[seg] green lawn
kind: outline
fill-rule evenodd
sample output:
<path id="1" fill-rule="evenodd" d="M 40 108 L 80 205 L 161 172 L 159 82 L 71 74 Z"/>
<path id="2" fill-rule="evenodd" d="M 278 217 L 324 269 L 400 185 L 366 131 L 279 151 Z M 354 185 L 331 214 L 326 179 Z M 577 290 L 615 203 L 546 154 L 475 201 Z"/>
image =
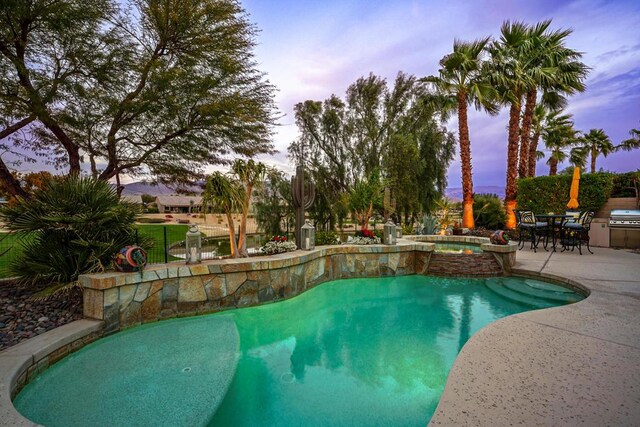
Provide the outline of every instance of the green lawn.
<path id="1" fill-rule="evenodd" d="M 6 269 L 10 262 L 19 256 L 22 251 L 22 247 L 18 244 L 18 240 L 19 240 L 15 234 L 4 233 L 0 233 L 0 254 L 2 254 L 0 257 L 0 278 L 4 278 L 9 277 L 8 272 L 7 274 Z"/>
<path id="2" fill-rule="evenodd" d="M 153 246 L 143 248 L 147 251 L 149 263 L 164 263 L 164 228 L 166 225 L 167 231 L 167 239 L 168 245 L 185 239 L 185 236 L 188 229 L 188 225 L 173 224 L 169 225 L 160 224 L 158 225 L 148 225 L 144 224 L 137 226 L 140 236 L 150 237 L 153 242 Z M 0 253 L 7 251 L 4 255 L 0 256 L 0 278 L 4 278 L 9 277 L 6 268 L 12 260 L 19 256 L 22 250 L 16 234 L 0 233 Z M 168 260 L 173 262 L 180 259 L 169 255 Z"/>
<path id="3" fill-rule="evenodd" d="M 176 225 L 152 224 L 141 224 L 137 226 L 140 236 L 150 237 L 153 241 L 153 246 L 150 248 L 144 248 L 147 252 L 149 263 L 165 263 L 164 252 L 164 227 L 166 227 L 167 233 L 167 245 L 171 245 L 173 243 L 185 240 L 185 236 L 189 226 L 177 224 Z M 173 261 L 180 259 L 169 255 L 168 261 Z"/>

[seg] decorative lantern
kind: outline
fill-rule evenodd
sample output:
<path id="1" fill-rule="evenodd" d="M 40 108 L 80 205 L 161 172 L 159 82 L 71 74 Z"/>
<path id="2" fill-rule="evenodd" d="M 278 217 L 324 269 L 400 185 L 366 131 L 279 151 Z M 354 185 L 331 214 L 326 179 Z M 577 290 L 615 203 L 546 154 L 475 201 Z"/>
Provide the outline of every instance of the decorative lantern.
<path id="1" fill-rule="evenodd" d="M 301 250 L 313 250 L 315 247 L 315 228 L 310 224 L 308 220 L 305 220 L 305 224 L 301 228 Z"/>
<path id="2" fill-rule="evenodd" d="M 396 243 L 396 226 L 390 219 L 385 225 L 384 223 L 383 232 L 384 230 L 383 239 L 383 243 L 387 245 L 395 245 Z"/>
<path id="3" fill-rule="evenodd" d="M 402 226 L 397 226 L 396 229 L 396 237 L 398 238 L 402 238 L 403 234 L 402 236 Z"/>
<path id="4" fill-rule="evenodd" d="M 201 233 L 198 229 L 197 225 L 192 225 L 186 234 L 185 244 L 186 250 L 186 263 L 191 264 L 200 263 L 202 254 L 201 241 Z"/>

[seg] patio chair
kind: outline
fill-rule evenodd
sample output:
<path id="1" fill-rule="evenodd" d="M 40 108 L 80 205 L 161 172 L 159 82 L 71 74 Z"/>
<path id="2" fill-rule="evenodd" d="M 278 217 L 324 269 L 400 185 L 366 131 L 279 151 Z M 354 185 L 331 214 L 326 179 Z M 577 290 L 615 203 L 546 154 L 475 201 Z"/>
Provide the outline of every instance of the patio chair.
<path id="1" fill-rule="evenodd" d="M 519 215 L 516 216 L 517 222 L 519 217 L 520 240 L 519 243 L 520 250 L 524 247 L 524 232 L 530 233 L 531 241 L 531 249 L 536 252 L 540 239 L 545 238 L 545 242 L 544 246 L 546 251 L 548 223 L 544 222 L 537 222 L 533 211 L 518 211 Z"/>
<path id="2" fill-rule="evenodd" d="M 589 253 L 593 254 L 590 248 L 589 237 L 589 233 L 592 220 L 595 215 L 595 211 L 586 211 L 581 213 L 577 221 L 573 222 L 568 222 L 564 224 L 563 231 L 564 235 L 562 239 L 563 243 L 563 252 L 569 248 L 573 251 L 577 245 L 580 255 L 582 255 L 581 248 L 583 242 L 585 242 Z"/>
<path id="3" fill-rule="evenodd" d="M 567 218 L 565 222 L 567 223 L 572 222 L 577 222 L 584 212 L 582 211 L 570 210 L 565 212 L 565 215 L 571 216 L 571 218 Z"/>

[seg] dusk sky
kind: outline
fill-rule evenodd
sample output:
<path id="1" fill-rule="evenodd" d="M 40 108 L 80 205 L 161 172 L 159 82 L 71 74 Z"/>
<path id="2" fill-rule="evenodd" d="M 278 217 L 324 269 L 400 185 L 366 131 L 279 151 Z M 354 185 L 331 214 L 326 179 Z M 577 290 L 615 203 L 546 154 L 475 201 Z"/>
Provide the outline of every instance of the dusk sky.
<path id="1" fill-rule="evenodd" d="M 439 59 L 451 51 L 454 38 L 469 40 L 491 35 L 496 37 L 503 20 L 522 20 L 531 24 L 547 18 L 553 19 L 552 28 L 572 28 L 574 32 L 568 40 L 568 46 L 584 53 L 584 61 L 592 70 L 587 81 L 587 92 L 570 98 L 568 112 L 573 113 L 577 129 L 587 131 L 592 128 L 603 128 L 616 144 L 627 138 L 630 128 L 640 128 L 640 1 L 416 1 L 359 1 L 243 0 L 242 4 L 260 30 L 256 52 L 259 67 L 278 88 L 277 103 L 283 116 L 275 137 L 275 144 L 280 153 L 262 160 L 291 171 L 285 149 L 297 134 L 293 113 L 294 104 L 308 99 L 322 100 L 334 93 L 343 97 L 347 86 L 370 72 L 383 76 L 391 83 L 399 70 L 421 77 L 437 73 Z M 470 110 L 470 127 L 474 180 L 475 185 L 504 185 L 506 165 L 507 112 L 504 108 L 499 116 L 493 117 Z M 598 160 L 598 168 L 614 171 L 626 171 L 640 169 L 640 149 L 631 153 L 619 152 Z M 449 168 L 449 187 L 460 187 L 460 166 L 457 158 Z M 548 165 L 540 161 L 537 174 L 548 174 Z M 457 124 L 454 118 L 447 126 L 457 134 Z"/>

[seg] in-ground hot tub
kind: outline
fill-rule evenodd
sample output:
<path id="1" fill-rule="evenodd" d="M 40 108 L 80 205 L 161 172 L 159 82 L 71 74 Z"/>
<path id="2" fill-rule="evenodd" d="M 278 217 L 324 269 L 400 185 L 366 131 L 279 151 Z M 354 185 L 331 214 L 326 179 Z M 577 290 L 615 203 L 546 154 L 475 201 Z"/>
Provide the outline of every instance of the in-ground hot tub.
<path id="1" fill-rule="evenodd" d="M 513 277 L 466 279 L 413 275 L 409 276 L 329 281 L 287 301 L 192 318 L 172 320 L 140 326 L 94 342 L 40 374 L 16 397 L 15 406 L 25 417 L 47 426 L 192 425 L 240 426 L 251 425 L 425 425 L 435 409 L 451 366 L 460 349 L 473 333 L 496 319 L 527 310 L 557 306 L 580 300 L 581 296 L 568 289 L 536 280 Z"/>
<path id="2" fill-rule="evenodd" d="M 490 277 L 510 273 L 511 266 L 515 265 L 515 259 L 517 248 L 516 243 L 512 242 L 506 245 L 499 245 L 491 244 L 489 238 L 465 236 L 423 235 L 407 236 L 411 241 L 430 243 L 435 245 L 434 251 L 431 255 L 427 272 L 432 275 L 456 277 Z"/>

